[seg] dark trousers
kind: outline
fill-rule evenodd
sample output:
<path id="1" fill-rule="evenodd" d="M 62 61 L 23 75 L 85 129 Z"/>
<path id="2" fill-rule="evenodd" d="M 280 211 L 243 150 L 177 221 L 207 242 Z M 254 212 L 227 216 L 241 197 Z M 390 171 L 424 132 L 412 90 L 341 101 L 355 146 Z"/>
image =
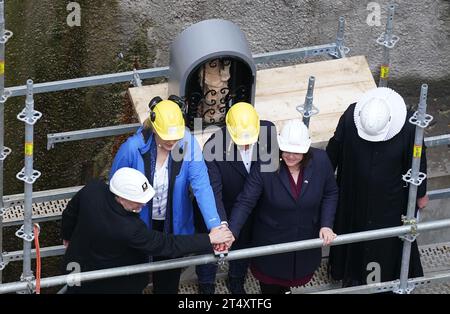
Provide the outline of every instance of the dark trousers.
<path id="1" fill-rule="evenodd" d="M 288 292 L 290 292 L 290 288 L 288 287 L 281 286 L 277 285 L 267 284 L 260 282 L 259 282 L 262 294 L 285 294 Z"/>
<path id="2" fill-rule="evenodd" d="M 175 269 L 153 272 L 152 276 L 153 280 L 153 294 L 178 294 L 178 289 L 181 273 L 181 269 L 177 268 L 179 269 Z M 159 231 L 163 232 L 164 228 L 164 222 L 162 219 L 161 221 L 153 220 L 153 230 Z M 153 257 L 153 261 L 161 261 L 171 259 L 166 257 Z"/>

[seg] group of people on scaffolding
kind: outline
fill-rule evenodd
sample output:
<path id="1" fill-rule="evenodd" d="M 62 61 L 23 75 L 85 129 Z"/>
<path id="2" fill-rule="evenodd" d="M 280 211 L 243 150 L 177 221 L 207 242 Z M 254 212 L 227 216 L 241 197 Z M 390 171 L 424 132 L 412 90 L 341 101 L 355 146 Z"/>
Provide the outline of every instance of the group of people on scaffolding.
<path id="1" fill-rule="evenodd" d="M 279 131 L 272 122 L 260 120 L 256 110 L 250 103 L 240 102 L 233 105 L 226 114 L 225 125 L 211 136 L 202 149 L 196 139 L 186 127 L 182 101 L 173 95 L 166 101 L 158 97 L 151 100 L 149 117 L 142 127 L 121 146 L 114 159 L 108 185 L 102 181 L 90 182 L 74 196 L 63 213 L 62 234 L 66 248 L 64 268 L 71 263 L 78 263 L 82 272 L 165 260 L 194 253 L 201 254 L 320 238 L 325 246 L 329 246 L 338 235 L 401 225 L 407 206 L 408 188 L 401 179 L 411 166 L 415 127 L 407 122 L 411 114 L 400 94 L 388 88 L 376 88 L 367 92 L 344 112 L 325 150 L 312 147 L 308 127 L 299 119 L 289 120 Z M 227 284 L 231 294 L 245 294 L 244 285 L 249 268 L 259 283 L 263 294 L 289 293 L 290 288 L 307 284 L 321 264 L 322 248 L 305 250 L 230 261 Z M 333 279 L 342 281 L 343 287 L 366 285 L 369 272 L 368 264 L 375 262 L 380 265 L 382 282 L 398 279 L 400 273 L 402 242 L 398 237 L 330 247 L 329 272 Z M 84 282 L 68 289 L 68 293 L 141 293 L 151 280 L 148 273 Z M 171 269 L 152 273 L 153 293 L 177 294 L 181 269 Z M 196 265 L 200 294 L 215 294 L 217 264 Z M 418 248 L 413 242 L 409 277 L 423 276 Z M 417 210 L 425 208 L 428 201 L 425 182 L 418 189 Z M 426 173 L 426 155 L 423 151 L 420 171 Z"/>

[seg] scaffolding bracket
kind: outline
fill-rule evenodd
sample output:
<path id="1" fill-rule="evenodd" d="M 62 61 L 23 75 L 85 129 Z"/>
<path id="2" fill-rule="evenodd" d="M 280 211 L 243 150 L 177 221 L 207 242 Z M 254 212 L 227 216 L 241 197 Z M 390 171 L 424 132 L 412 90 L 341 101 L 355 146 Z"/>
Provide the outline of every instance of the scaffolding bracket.
<path id="1" fill-rule="evenodd" d="M 406 234 L 402 236 L 399 236 L 399 238 L 405 241 L 412 242 L 410 243 L 414 242 L 419 235 L 419 234 L 417 231 L 417 222 L 416 218 L 413 218 L 409 219 L 405 216 L 402 215 L 402 219 L 403 225 L 411 226 L 411 230 L 409 234 Z"/>
<path id="2" fill-rule="evenodd" d="M 8 30 L 6 30 L 5 29 L 4 34 L 0 39 L 0 44 L 6 44 L 11 37 L 13 36 L 13 32 Z"/>
<path id="3" fill-rule="evenodd" d="M 24 277 L 22 273 L 20 280 L 22 282 L 26 282 L 27 284 L 27 289 L 23 291 L 19 291 L 16 293 L 21 294 L 34 294 L 36 290 L 35 289 L 35 278 L 33 275 L 31 276 Z"/>
<path id="4" fill-rule="evenodd" d="M 20 229 L 16 231 L 15 235 L 19 238 L 20 238 L 27 242 L 32 242 L 34 239 L 34 231 L 30 231 L 32 232 L 29 234 L 25 234 L 24 229 L 24 225 L 22 225 Z"/>
<path id="5" fill-rule="evenodd" d="M 138 87 L 142 87 L 142 81 L 139 74 L 135 68 L 133 71 L 133 80 L 132 82 L 133 86 Z"/>
<path id="6" fill-rule="evenodd" d="M 3 147 L 3 151 L 0 154 L 0 161 L 4 161 L 12 151 L 11 149 L 7 147 Z"/>
<path id="7" fill-rule="evenodd" d="M 0 98 L 0 104 L 5 104 L 8 99 L 12 94 L 13 93 L 9 90 L 5 90 L 3 95 Z"/>
<path id="8" fill-rule="evenodd" d="M 390 49 L 394 48 L 395 44 L 399 41 L 400 38 L 398 36 L 394 35 L 390 35 L 390 40 L 384 31 L 378 38 L 376 41 L 379 44 L 386 47 L 386 48 Z"/>
<path id="9" fill-rule="evenodd" d="M 2 262 L 4 261 L 0 262 L 0 271 L 3 271 L 6 267 L 8 264 L 8 262 Z"/>
<path id="10" fill-rule="evenodd" d="M 408 282 L 407 287 L 404 289 L 400 288 L 400 281 L 396 286 L 396 288 L 392 290 L 395 294 L 411 294 L 414 289 L 415 289 L 416 285 L 410 282 Z"/>
<path id="11" fill-rule="evenodd" d="M 28 109 L 29 108 L 24 108 L 21 113 L 20 112 L 17 116 L 17 119 L 29 125 L 33 125 L 42 117 L 42 113 L 34 110 L 30 112 Z"/>
<path id="12" fill-rule="evenodd" d="M 419 113 L 417 110 L 409 120 L 410 123 L 417 126 L 421 128 L 425 128 L 428 127 L 429 123 L 433 120 L 433 116 L 429 115 L 430 114 L 425 114 L 424 119 L 421 121 L 419 118 Z"/>
<path id="13" fill-rule="evenodd" d="M 407 173 L 401 177 L 404 179 L 402 180 L 408 183 L 412 184 L 416 186 L 420 186 L 421 185 L 423 180 L 426 179 L 427 175 L 425 173 L 419 172 L 417 178 L 412 178 L 411 171 L 412 173 L 412 169 L 409 169 Z"/>
<path id="14" fill-rule="evenodd" d="M 16 176 L 16 178 L 29 184 L 34 184 L 37 179 L 41 176 L 41 172 L 37 170 L 32 169 L 32 175 L 30 176 L 26 176 L 25 173 L 25 168 L 23 168 Z"/>

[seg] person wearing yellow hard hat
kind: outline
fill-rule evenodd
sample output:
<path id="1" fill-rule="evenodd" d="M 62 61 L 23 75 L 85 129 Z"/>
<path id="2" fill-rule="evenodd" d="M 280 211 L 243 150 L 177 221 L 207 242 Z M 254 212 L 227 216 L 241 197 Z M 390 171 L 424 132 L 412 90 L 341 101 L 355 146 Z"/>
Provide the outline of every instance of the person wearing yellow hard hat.
<path id="1" fill-rule="evenodd" d="M 276 171 L 264 171 L 260 163 L 255 165 L 251 170 L 239 196 L 233 206 L 229 219 L 230 229 L 235 237 L 239 239 L 250 214 L 254 212 L 254 220 L 252 236 L 252 246 L 256 247 L 298 241 L 320 237 L 325 245 L 332 243 L 336 236 L 332 229 L 338 198 L 338 191 L 331 163 L 325 151 L 311 147 L 311 140 L 308 129 L 301 120 L 296 119 L 285 123 L 278 137 L 278 145 L 277 156 L 280 160 L 279 167 Z M 310 281 L 321 262 L 322 252 L 320 247 L 308 250 L 256 257 L 252 259 L 250 267 L 253 275 L 258 281 L 263 294 L 281 294 L 290 292 L 290 288 L 305 285 Z"/>
<path id="2" fill-rule="evenodd" d="M 210 184 L 207 168 L 205 164 L 200 146 L 194 136 L 186 129 L 182 109 L 184 105 L 183 101 L 175 96 L 170 96 L 168 100 L 163 100 L 159 97 L 155 97 L 149 104 L 150 110 L 149 118 L 140 129 L 121 146 L 115 157 L 110 174 L 111 176 L 119 169 L 123 167 L 130 167 L 138 170 L 144 174 L 155 189 L 155 197 L 143 207 L 140 216 L 149 229 L 176 234 L 193 234 L 195 230 L 193 219 L 193 205 L 189 196 L 189 188 L 191 187 L 208 230 L 216 228 L 225 228 L 221 223 L 216 207 L 213 191 Z M 180 277 L 180 269 L 176 269 L 153 273 L 153 293 L 177 294 Z M 154 261 L 167 259 L 164 257 L 156 257 Z"/>
<path id="3" fill-rule="evenodd" d="M 232 207 L 243 187 L 251 168 L 261 159 L 261 155 L 269 153 L 272 138 L 276 139 L 276 132 L 275 127 L 270 121 L 260 121 L 258 114 L 251 104 L 243 102 L 232 105 L 226 116 L 226 125 L 212 135 L 205 145 L 203 151 L 207 165 L 211 183 L 215 196 L 217 206 L 223 222 L 230 216 Z M 245 294 L 244 285 L 248 267 L 248 259 L 229 261 L 228 288 L 232 294 Z M 215 282 L 217 266 L 213 264 L 196 266 L 196 271 L 198 278 L 200 294 L 213 294 L 215 290 Z M 250 218 L 239 238 L 233 245 L 233 249 L 249 248 L 252 223 Z M 205 231 L 200 221 L 197 225 L 199 231 Z"/>

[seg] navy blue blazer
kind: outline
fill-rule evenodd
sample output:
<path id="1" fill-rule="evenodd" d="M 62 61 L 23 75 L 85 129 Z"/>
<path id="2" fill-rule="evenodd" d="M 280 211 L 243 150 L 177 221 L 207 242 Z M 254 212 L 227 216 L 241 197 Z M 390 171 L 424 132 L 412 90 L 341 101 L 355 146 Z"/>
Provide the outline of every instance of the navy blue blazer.
<path id="1" fill-rule="evenodd" d="M 230 228 L 234 235 L 238 236 L 241 229 L 252 210 L 256 205 L 252 239 L 252 246 L 261 246 L 317 238 L 321 227 L 333 227 L 334 218 L 338 200 L 338 190 L 335 179 L 334 172 L 326 152 L 315 148 L 311 148 L 312 157 L 304 169 L 302 187 L 300 196 L 297 201 L 291 191 L 288 170 L 280 164 L 280 170 L 273 172 L 261 172 L 259 164 L 253 168 L 237 201 L 233 208 L 230 223 Z M 315 272 L 321 262 L 321 248 L 259 257 L 252 260 L 259 271 L 272 277 L 287 280 L 299 279 Z"/>
<path id="2" fill-rule="evenodd" d="M 248 173 L 241 159 L 237 146 L 232 141 L 226 127 L 223 127 L 211 136 L 205 144 L 203 151 L 211 185 L 214 192 L 217 210 L 222 221 L 228 221 L 234 204 L 238 196 L 243 189 Z M 252 163 L 251 168 L 254 168 L 257 163 L 262 160 L 267 160 L 272 148 L 278 152 L 278 148 L 276 140 L 276 129 L 274 124 L 269 121 L 262 120 L 260 123 L 260 134 L 259 139 L 253 151 Z M 250 240 L 252 219 L 249 217 L 241 231 L 241 235 L 238 240 L 234 243 L 233 249 L 245 248 Z M 198 232 L 206 232 L 202 217 L 198 217 L 196 225 Z M 217 158 L 208 158 L 208 153 Z"/>

